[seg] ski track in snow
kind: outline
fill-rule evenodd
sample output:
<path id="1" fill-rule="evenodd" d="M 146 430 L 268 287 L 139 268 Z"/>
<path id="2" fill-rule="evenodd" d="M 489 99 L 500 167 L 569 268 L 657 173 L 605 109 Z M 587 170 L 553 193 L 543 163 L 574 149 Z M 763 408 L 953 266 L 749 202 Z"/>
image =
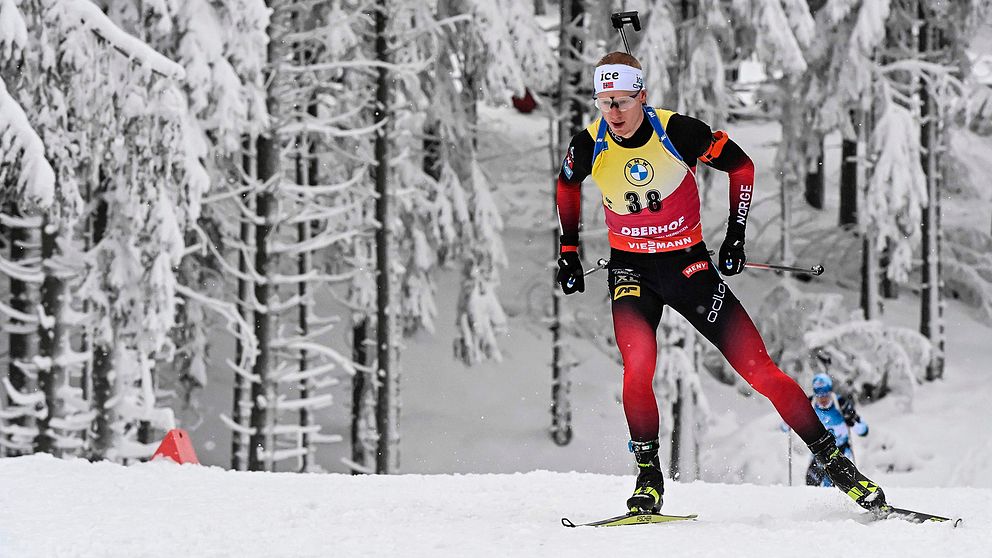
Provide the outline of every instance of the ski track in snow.
<path id="1" fill-rule="evenodd" d="M 964 525 L 954 530 L 947 524 L 913 524 L 896 520 L 868 523 L 865 514 L 835 490 L 773 486 L 669 483 L 664 511 L 675 514 L 700 513 L 697 522 L 626 527 L 565 529 L 559 522 L 563 515 L 579 523 L 620 513 L 632 480 L 628 477 L 580 473 L 537 472 L 514 474 L 355 476 L 336 474 L 250 473 L 159 461 L 128 466 L 58 459 L 43 454 L 0 460 L 0 557 L 257 557 L 386 556 L 409 557 L 462 556 L 539 556 L 598 557 L 606 555 L 713 556 L 784 558 L 822 551 L 849 557 L 900 558 L 920 556 L 987 557 L 992 546 L 992 489 L 889 488 L 890 500 L 901 506 L 965 517 Z"/>

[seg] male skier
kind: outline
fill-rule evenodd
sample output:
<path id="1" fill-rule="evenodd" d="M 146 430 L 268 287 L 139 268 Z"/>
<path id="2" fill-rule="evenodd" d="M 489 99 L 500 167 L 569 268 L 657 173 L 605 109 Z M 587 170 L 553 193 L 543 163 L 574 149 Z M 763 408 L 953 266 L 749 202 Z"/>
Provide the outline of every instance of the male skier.
<path id="1" fill-rule="evenodd" d="M 656 359 L 656 332 L 664 305 L 671 306 L 718 348 L 733 367 L 752 387 L 770 400 L 787 424 L 801 436 L 834 484 L 865 509 L 876 509 L 886 503 L 881 488 L 859 472 L 837 447 L 834 437 L 824 428 L 799 385 L 773 363 L 750 317 L 715 269 L 704 245 L 700 222 L 700 202 L 694 174 L 697 160 L 730 175 L 730 211 L 727 233 L 719 254 L 719 271 L 728 276 L 742 272 L 746 261 L 744 246 L 746 221 L 753 196 L 754 167 L 748 155 L 722 131 L 712 132 L 709 126 L 697 119 L 647 106 L 640 62 L 628 53 L 614 52 L 602 57 L 594 72 L 595 99 L 602 116 L 571 139 L 558 179 L 556 201 L 561 231 L 558 281 L 565 294 L 585 291 L 583 269 L 578 255 L 581 182 L 591 175 L 601 192 L 611 251 L 608 280 L 616 340 L 623 362 L 623 404 L 631 439 L 629 446 L 639 470 L 633 494 L 626 502 L 630 512 L 658 512 L 663 504 L 664 480 L 658 456 L 659 416 L 652 384 Z"/>

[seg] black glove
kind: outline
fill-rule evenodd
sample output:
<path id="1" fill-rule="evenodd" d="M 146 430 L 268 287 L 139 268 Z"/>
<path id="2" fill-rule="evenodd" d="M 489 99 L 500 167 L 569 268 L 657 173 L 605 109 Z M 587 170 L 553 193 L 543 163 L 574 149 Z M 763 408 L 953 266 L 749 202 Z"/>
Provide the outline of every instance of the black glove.
<path id="1" fill-rule="evenodd" d="M 717 264 L 719 271 L 726 276 L 732 276 L 740 273 L 745 269 L 746 258 L 743 238 L 741 238 L 728 234 L 721 247 Z"/>
<path id="2" fill-rule="evenodd" d="M 558 262 L 559 269 L 557 273 L 556 280 L 561 286 L 563 293 L 567 295 L 576 292 L 584 292 L 584 277 L 582 265 L 578 256 L 577 252 L 571 251 L 561 253 Z"/>

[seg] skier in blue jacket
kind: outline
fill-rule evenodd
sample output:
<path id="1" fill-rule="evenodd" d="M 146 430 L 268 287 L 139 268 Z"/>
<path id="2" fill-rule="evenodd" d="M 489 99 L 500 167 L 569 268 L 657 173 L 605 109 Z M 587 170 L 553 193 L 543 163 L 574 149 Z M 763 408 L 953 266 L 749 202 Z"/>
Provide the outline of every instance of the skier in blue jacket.
<path id="1" fill-rule="evenodd" d="M 816 414 L 826 429 L 831 432 L 836 440 L 836 445 L 850 461 L 854 462 L 853 452 L 850 445 L 850 431 L 860 436 L 868 435 L 868 425 L 860 418 L 855 409 L 853 401 L 834 393 L 832 380 L 827 374 L 817 374 L 812 380 L 813 394 L 809 398 Z M 814 458 L 809 465 L 806 475 L 806 484 L 812 486 L 821 486 L 828 487 L 833 486 L 830 480 L 818 462 Z"/>

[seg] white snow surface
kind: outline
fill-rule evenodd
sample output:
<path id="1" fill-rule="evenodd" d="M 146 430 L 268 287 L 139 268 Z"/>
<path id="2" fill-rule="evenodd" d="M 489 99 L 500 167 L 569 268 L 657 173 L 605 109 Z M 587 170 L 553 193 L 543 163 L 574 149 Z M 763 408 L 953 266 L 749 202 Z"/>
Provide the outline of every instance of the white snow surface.
<path id="1" fill-rule="evenodd" d="M 967 519 L 956 530 L 948 524 L 912 524 L 898 519 L 869 523 L 866 515 L 835 490 L 707 483 L 669 484 L 667 512 L 701 514 L 696 522 L 624 527 L 567 529 L 559 522 L 563 515 L 578 523 L 618 511 L 617 495 L 628 491 L 630 478 L 621 476 L 540 471 L 516 474 L 356 476 L 336 474 L 250 473 L 162 461 L 126 466 L 38 455 L 0 460 L 0 557 L 265 557 L 380 556 L 403 557 L 469 556 L 562 556 L 573 557 L 655 555 L 668 557 L 707 556 L 789 558 L 814 552 L 842 552 L 844 557 L 987 556 L 992 544 L 992 489 L 899 489 L 899 504 L 934 510 L 951 510 Z"/>
<path id="2" fill-rule="evenodd" d="M 491 158 L 479 161 L 491 176 L 507 227 L 504 237 L 510 261 L 499 292 L 508 315 L 508 330 L 499 343 L 504 360 L 467 368 L 451 356 L 456 297 L 440 296 L 435 336 L 422 333 L 407 340 L 403 353 L 400 476 L 346 476 L 347 443 L 322 446 L 316 460 L 329 474 L 231 472 L 215 466 L 229 464 L 230 432 L 219 416 L 230 411 L 230 380 L 223 343 L 213 354 L 209 384 L 198 410 L 176 408 L 182 426 L 188 428 L 204 467 L 155 462 L 128 466 L 37 456 L 0 459 L 0 557 L 74 557 L 473 556 L 699 556 L 779 558 L 823 554 L 857 557 L 991 557 L 992 550 L 992 423 L 985 412 L 992 394 L 987 365 L 992 359 L 992 328 L 958 300 L 946 302 L 947 367 L 945 380 L 918 386 L 912 400 L 893 396 L 857 408 L 872 429 L 868 437 L 853 440 L 859 467 L 883 486 L 894 505 L 965 518 L 962 527 L 894 521 L 868 523 L 862 511 L 836 490 L 788 486 L 787 439 L 778 429 L 781 420 L 764 397 L 747 396 L 704 375 L 703 384 L 712 414 L 702 441 L 701 482 L 667 482 L 665 511 L 674 514 L 699 513 L 697 522 L 602 529 L 565 529 L 561 516 L 581 523 L 620 513 L 633 484 L 633 466 L 626 448 L 627 432 L 619 402 L 620 367 L 588 340 L 569 339 L 575 437 L 569 446 L 557 447 L 548 436 L 550 393 L 550 337 L 540 309 L 546 301 L 552 215 L 543 118 L 487 109 L 482 113 L 496 133 Z M 754 260 L 768 259 L 775 231 L 760 232 L 778 210 L 771 160 L 779 132 L 765 122 L 737 122 L 730 133 L 758 163 L 759 202 L 752 209 Z M 726 180 L 715 179 L 711 207 L 704 216 L 708 244 L 718 246 L 726 216 Z M 919 297 L 908 290 L 897 300 L 886 300 L 882 318 L 887 324 L 917 327 Z M 837 280 L 856 273 L 856 263 L 834 262 L 823 279 L 803 289 L 843 293 L 851 309 L 857 306 L 857 291 L 843 288 Z M 743 274 L 727 281 L 753 313 L 769 288 L 769 275 Z M 953 199 L 943 206 L 946 219 L 988 227 L 988 203 Z M 990 140 L 970 137 L 974 152 L 963 164 L 977 177 L 992 164 Z M 836 173 L 830 172 L 828 208 L 822 212 L 803 210 L 795 220 L 831 223 L 836 219 Z M 584 187 L 587 238 L 603 234 L 595 187 Z M 332 405 L 321 419 L 327 434 L 347 433 L 347 403 Z M 605 293 L 605 273 L 590 278 L 585 298 L 570 296 L 565 303 L 580 309 Z M 793 435 L 793 482 L 800 485 L 809 454 Z M 457 273 L 439 277 L 438 292 L 456 293 Z M 590 327 L 611 318 L 587 311 L 578 316 Z M 829 160 L 839 161 L 839 137 L 827 140 Z M 330 346 L 345 350 L 345 327 Z"/>

